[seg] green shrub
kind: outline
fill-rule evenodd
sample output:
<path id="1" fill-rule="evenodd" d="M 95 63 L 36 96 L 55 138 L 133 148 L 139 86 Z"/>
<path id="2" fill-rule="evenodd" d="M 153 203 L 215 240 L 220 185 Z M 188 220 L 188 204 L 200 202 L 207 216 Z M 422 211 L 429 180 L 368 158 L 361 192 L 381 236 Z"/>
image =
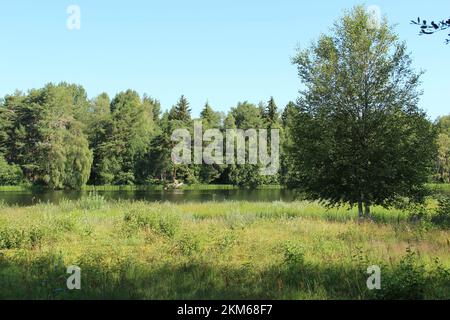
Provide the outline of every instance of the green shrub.
<path id="1" fill-rule="evenodd" d="M 176 246 L 183 255 L 190 256 L 199 251 L 200 249 L 200 240 L 193 234 L 189 233 L 185 233 L 181 235 L 181 236 L 178 240 Z"/>
<path id="2" fill-rule="evenodd" d="M 389 273 L 383 273 L 382 280 L 382 289 L 375 292 L 376 297 L 380 299 L 397 300 L 420 300 L 425 298 L 426 287 L 428 274 L 423 264 L 419 261 L 417 253 L 408 248 L 406 256 L 400 261 L 399 265 L 395 267 Z"/>
<path id="3" fill-rule="evenodd" d="M 409 220 L 412 222 L 417 222 L 426 221 L 428 218 L 430 214 L 429 209 L 425 203 L 416 203 L 412 202 L 411 204 L 410 202 L 406 208 L 406 212 L 407 211 L 409 216 Z"/>
<path id="4" fill-rule="evenodd" d="M 169 237 L 173 237 L 176 233 L 179 228 L 180 224 L 180 220 L 178 216 L 171 214 L 163 214 L 159 216 L 158 223 L 158 230 L 163 234 Z"/>
<path id="5" fill-rule="evenodd" d="M 32 248 L 39 247 L 43 240 L 45 235 L 45 232 L 41 229 L 37 227 L 33 226 L 28 232 L 28 241 Z"/>
<path id="6" fill-rule="evenodd" d="M 221 251 L 223 251 L 229 249 L 238 243 L 238 238 L 236 234 L 232 231 L 228 231 L 230 232 L 227 232 L 221 237 L 217 240 L 217 245 Z"/>
<path id="7" fill-rule="evenodd" d="M 441 196 L 438 200 L 438 206 L 436 212 L 436 213 L 431 219 L 432 223 L 441 227 L 448 228 L 450 228 L 450 197 L 448 196 Z"/>
<path id="8" fill-rule="evenodd" d="M 24 243 L 26 238 L 23 230 L 18 230 L 14 228 L 10 227 L 2 227 L 0 230 L 0 250 L 9 249 L 14 249 L 21 248 Z"/>
<path id="9" fill-rule="evenodd" d="M 290 241 L 288 241 L 283 244 L 283 253 L 284 263 L 287 265 L 303 265 L 305 260 L 304 255 L 304 249 L 300 244 Z"/>
<path id="10" fill-rule="evenodd" d="M 177 215 L 169 213 L 164 213 L 146 212 L 141 209 L 132 209 L 126 212 L 123 219 L 125 229 L 128 233 L 142 229 L 148 228 L 159 234 L 164 235 L 171 238 L 175 235 L 178 230 L 181 223 L 180 219 Z"/>
<path id="11" fill-rule="evenodd" d="M 58 233 L 64 233 L 73 231 L 76 229 L 77 223 L 73 217 L 69 215 L 64 215 L 66 216 L 59 217 L 53 220 L 51 224 L 51 228 L 53 232 Z"/>
<path id="12" fill-rule="evenodd" d="M 18 165 L 10 164 L 7 163 L 3 156 L 0 155 L 0 185 L 8 186 L 13 185 L 17 185 L 22 183 L 24 179 L 23 178 L 23 174 L 21 169 Z"/>
<path id="13" fill-rule="evenodd" d="M 44 238 L 44 233 L 40 228 L 34 227 L 28 230 L 11 227 L 0 227 L 0 250 L 16 249 L 27 248 L 34 248 L 40 246 Z"/>

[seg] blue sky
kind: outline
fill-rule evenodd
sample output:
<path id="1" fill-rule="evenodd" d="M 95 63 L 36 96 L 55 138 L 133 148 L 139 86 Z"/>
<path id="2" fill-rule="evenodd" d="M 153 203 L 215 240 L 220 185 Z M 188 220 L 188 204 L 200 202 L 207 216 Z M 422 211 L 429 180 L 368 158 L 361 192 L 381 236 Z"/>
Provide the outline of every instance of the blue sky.
<path id="1" fill-rule="evenodd" d="M 0 95 L 42 86 L 46 83 L 65 81 L 84 85 L 90 98 L 104 91 L 111 95 L 129 88 L 148 94 L 160 100 L 164 108 L 168 108 L 175 103 L 181 94 L 185 94 L 191 103 L 194 115 L 198 115 L 207 99 L 215 109 L 224 111 L 244 100 L 256 103 L 273 95 L 280 107 L 297 97 L 300 84 L 295 67 L 289 62 L 298 46 L 305 47 L 322 32 L 326 32 L 335 19 L 341 15 L 343 10 L 364 2 L 348 0 L 339 1 L 323 0 L 306 1 L 296 0 L 242 0 L 215 1 L 209 0 L 135 0 L 121 1 L 89 0 L 17 0 L 0 2 Z M 374 0 L 365 4 L 378 6 L 391 22 L 397 24 L 397 31 L 402 39 L 406 40 L 413 57 L 416 68 L 427 70 L 422 88 L 425 92 L 420 105 L 427 110 L 431 118 L 450 113 L 450 86 L 449 65 L 450 45 L 444 45 L 445 33 L 425 38 L 417 36 L 417 29 L 408 22 L 419 15 L 430 20 L 450 18 L 450 0 L 421 1 L 391 0 Z M 69 31 L 66 26 L 67 16 L 66 9 L 71 3 L 81 7 L 81 30 Z"/>

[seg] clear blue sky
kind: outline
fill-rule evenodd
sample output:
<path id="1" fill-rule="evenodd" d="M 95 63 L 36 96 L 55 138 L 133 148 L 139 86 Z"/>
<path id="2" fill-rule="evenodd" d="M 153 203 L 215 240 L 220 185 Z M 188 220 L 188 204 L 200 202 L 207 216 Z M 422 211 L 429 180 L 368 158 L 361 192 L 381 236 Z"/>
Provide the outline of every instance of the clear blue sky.
<path id="1" fill-rule="evenodd" d="M 46 83 L 65 81 L 84 85 L 90 98 L 106 90 L 111 96 L 120 91 L 131 88 L 159 99 L 165 109 L 173 105 L 181 94 L 185 94 L 191 103 L 194 115 L 198 114 L 207 99 L 216 109 L 224 111 L 244 100 L 256 103 L 273 95 L 280 106 L 296 98 L 300 85 L 296 70 L 290 61 L 298 45 L 305 47 L 322 32 L 326 32 L 335 19 L 342 15 L 342 10 L 363 2 L 348 0 L 342 1 L 320 0 L 309 1 L 293 0 L 266 1 L 262 0 L 137 0 L 117 1 L 95 0 L 16 0 L 0 2 L 0 95 L 42 86 Z M 406 40 L 413 55 L 416 67 L 428 71 L 423 79 L 424 96 L 421 103 L 433 119 L 439 115 L 450 113 L 450 45 L 444 45 L 445 33 L 426 38 L 417 36 L 417 29 L 408 22 L 419 15 L 431 20 L 450 18 L 450 0 L 421 1 L 415 0 L 375 0 L 365 5 L 377 5 L 392 23 L 398 24 L 397 31 L 402 39 Z M 69 31 L 66 26 L 67 8 L 71 3 L 81 7 L 81 31 Z"/>

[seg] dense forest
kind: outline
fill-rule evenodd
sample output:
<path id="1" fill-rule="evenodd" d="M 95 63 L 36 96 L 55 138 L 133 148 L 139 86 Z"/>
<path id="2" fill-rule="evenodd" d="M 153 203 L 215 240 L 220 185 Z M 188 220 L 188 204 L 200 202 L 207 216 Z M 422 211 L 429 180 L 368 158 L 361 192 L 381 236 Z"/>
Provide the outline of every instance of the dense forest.
<path id="1" fill-rule="evenodd" d="M 141 97 L 137 92 L 130 90 L 119 93 L 112 99 L 104 92 L 90 101 L 82 86 L 62 83 L 57 85 L 49 84 L 41 89 L 34 89 L 25 94 L 17 92 L 2 99 L 0 117 L 0 184 L 6 185 L 26 183 L 45 186 L 56 189 L 67 188 L 79 188 L 87 183 L 97 185 L 165 184 L 177 180 L 190 184 L 201 183 L 232 184 L 242 186 L 257 186 L 263 184 L 278 184 L 282 180 L 280 175 L 268 177 L 261 176 L 257 165 L 204 165 L 178 165 L 176 171 L 171 160 L 172 141 L 171 134 L 177 128 L 193 129 L 193 120 L 188 100 L 183 95 L 170 110 L 163 112 L 158 101 L 145 95 Z M 283 128 L 282 122 L 288 122 L 291 103 L 281 117 L 273 98 L 267 102 L 256 105 L 247 102 L 239 103 L 226 115 L 216 111 L 206 102 L 200 116 L 204 130 L 211 128 L 239 128 L 244 129 Z"/>
<path id="2" fill-rule="evenodd" d="M 257 165 L 180 165 L 175 169 L 170 157 L 172 148 L 171 133 L 177 128 L 194 128 L 190 105 L 186 97 L 182 96 L 176 105 L 164 112 L 157 100 L 130 90 L 117 94 L 112 100 L 105 92 L 90 100 L 82 86 L 62 83 L 57 85 L 49 84 L 41 89 L 34 89 L 25 94 L 19 91 L 2 99 L 0 111 L 0 184 L 5 185 L 25 184 L 40 185 L 56 189 L 67 188 L 79 188 L 86 183 L 96 185 L 165 184 L 178 180 L 190 184 L 200 183 L 229 184 L 251 187 L 267 184 L 286 184 L 289 174 L 289 158 L 286 154 L 295 126 L 294 116 L 299 107 L 291 101 L 284 109 L 279 110 L 274 99 L 256 105 L 248 102 L 239 103 L 226 114 L 216 111 L 207 102 L 199 115 L 205 131 L 210 128 L 270 129 L 277 128 L 281 130 L 281 169 L 277 176 L 261 176 Z M 434 178 L 438 182 L 450 182 L 450 116 L 439 118 L 436 125 L 440 133 L 438 139 L 439 150 Z"/>

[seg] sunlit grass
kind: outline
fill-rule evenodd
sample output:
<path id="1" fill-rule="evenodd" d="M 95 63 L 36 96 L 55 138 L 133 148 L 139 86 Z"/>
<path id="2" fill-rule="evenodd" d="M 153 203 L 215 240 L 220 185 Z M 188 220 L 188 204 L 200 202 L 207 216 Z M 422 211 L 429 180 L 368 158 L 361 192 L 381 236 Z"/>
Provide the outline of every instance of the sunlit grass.
<path id="1" fill-rule="evenodd" d="M 374 222 L 362 222 L 357 219 L 357 212 L 345 208 L 328 210 L 316 203 L 301 202 L 287 203 L 280 202 L 266 203 L 237 202 L 180 204 L 131 202 L 108 202 L 98 196 L 92 195 L 79 201 L 63 201 L 60 205 L 42 204 L 31 207 L 18 207 L 0 206 L 0 298 L 40 298 L 62 299 L 91 298 L 160 299 L 335 299 L 410 298 L 450 298 L 450 232 L 425 225 L 409 223 L 407 214 L 398 210 L 373 209 Z M 378 293 L 366 290 L 367 266 L 380 265 L 383 271 L 385 289 Z M 82 268 L 82 291 L 70 291 L 65 287 L 66 269 L 70 265 L 76 265 Z"/>

